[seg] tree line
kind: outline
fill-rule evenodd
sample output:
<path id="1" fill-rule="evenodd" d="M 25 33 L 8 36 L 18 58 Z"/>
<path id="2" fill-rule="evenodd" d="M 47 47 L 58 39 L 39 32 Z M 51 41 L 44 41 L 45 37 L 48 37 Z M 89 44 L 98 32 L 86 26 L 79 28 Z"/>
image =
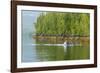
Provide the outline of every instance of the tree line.
<path id="1" fill-rule="evenodd" d="M 36 30 L 36 34 L 41 35 L 53 35 L 51 34 L 58 35 L 63 35 L 61 36 L 66 35 L 76 35 L 85 36 L 89 36 L 90 30 L 90 18 L 89 13 L 79 13 L 65 12 L 42 12 L 37 18 L 36 22 L 34 23 L 35 25 Z"/>

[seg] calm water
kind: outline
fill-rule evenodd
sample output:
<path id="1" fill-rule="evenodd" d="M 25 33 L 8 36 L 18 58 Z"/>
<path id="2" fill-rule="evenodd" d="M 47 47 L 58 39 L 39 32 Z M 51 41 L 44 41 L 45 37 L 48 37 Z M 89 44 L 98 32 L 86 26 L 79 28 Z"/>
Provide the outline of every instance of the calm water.
<path id="1" fill-rule="evenodd" d="M 67 47 L 63 46 L 56 46 L 52 45 L 54 46 L 50 45 L 51 46 L 47 45 L 43 45 L 44 43 L 41 44 L 41 45 L 32 45 L 32 43 L 26 44 L 24 42 L 22 52 L 22 62 L 32 62 L 47 61 L 54 61 L 69 60 L 76 60 L 89 59 L 89 46 L 86 45 L 82 46 L 65 46 Z M 37 41 L 35 39 L 31 39 L 30 42 L 32 40 L 34 44 L 36 44 Z M 29 41 L 29 40 L 27 41 L 28 43 Z"/>

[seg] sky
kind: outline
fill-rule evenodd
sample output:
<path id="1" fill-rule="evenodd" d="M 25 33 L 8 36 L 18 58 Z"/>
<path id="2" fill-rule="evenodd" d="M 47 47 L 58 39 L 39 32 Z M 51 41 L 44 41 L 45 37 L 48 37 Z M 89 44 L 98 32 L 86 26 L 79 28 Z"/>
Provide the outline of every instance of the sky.
<path id="1" fill-rule="evenodd" d="M 40 13 L 39 11 L 35 11 L 29 10 L 31 11 L 27 10 L 22 10 L 22 25 L 23 33 L 26 32 L 24 33 L 29 32 L 35 31 L 34 22 L 35 24 L 36 20 Z"/>

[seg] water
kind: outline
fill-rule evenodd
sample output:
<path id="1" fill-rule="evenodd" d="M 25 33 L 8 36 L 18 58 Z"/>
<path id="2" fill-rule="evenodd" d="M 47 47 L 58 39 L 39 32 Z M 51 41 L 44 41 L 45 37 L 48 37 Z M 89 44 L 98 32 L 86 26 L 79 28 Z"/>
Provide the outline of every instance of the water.
<path id="1" fill-rule="evenodd" d="M 51 44 L 52 45 L 48 44 L 44 44 L 44 42 L 43 42 L 39 44 L 39 41 L 36 41 L 36 39 L 32 39 L 33 43 L 33 46 L 32 43 L 28 44 L 24 44 L 23 47 L 24 45 L 22 52 L 22 62 L 36 62 L 51 61 L 56 61 L 71 60 L 80 60 L 89 59 L 90 55 L 89 54 L 89 46 L 85 45 L 77 45 L 67 46 L 69 45 L 65 46 L 64 46 L 60 44 L 57 45 L 53 44 L 55 45 Z"/>

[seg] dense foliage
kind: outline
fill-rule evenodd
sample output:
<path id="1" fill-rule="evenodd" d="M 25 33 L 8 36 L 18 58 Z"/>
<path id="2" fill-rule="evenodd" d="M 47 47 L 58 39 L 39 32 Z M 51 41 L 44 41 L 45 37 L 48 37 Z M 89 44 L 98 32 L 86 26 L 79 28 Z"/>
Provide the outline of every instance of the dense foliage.
<path id="1" fill-rule="evenodd" d="M 43 35 L 53 35 L 51 34 L 60 35 L 80 35 L 85 36 L 89 35 L 90 29 L 89 27 L 90 23 L 90 17 L 88 13 L 77 13 L 65 12 L 67 13 L 59 12 L 44 12 L 40 13 L 40 14 L 37 19 L 36 23 L 34 23 L 35 25 L 36 30 L 36 34 Z"/>

